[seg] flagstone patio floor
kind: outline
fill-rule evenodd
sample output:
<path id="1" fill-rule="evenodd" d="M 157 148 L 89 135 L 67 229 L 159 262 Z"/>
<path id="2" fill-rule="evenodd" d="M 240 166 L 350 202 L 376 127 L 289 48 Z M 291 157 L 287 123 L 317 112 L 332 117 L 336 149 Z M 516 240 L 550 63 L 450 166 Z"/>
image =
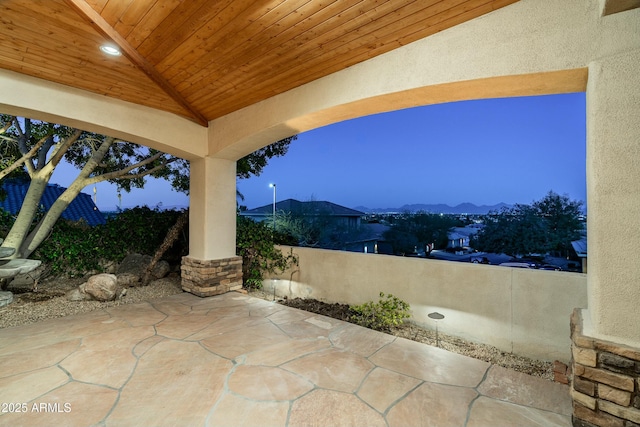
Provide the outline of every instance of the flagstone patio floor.
<path id="1" fill-rule="evenodd" d="M 355 325 L 233 292 L 203 299 L 186 293 L 146 303 L 127 305 L 0 331 L 0 426 L 400 426 L 570 426 L 571 403 L 568 387 L 522 374 L 441 349 L 369 330 Z"/>

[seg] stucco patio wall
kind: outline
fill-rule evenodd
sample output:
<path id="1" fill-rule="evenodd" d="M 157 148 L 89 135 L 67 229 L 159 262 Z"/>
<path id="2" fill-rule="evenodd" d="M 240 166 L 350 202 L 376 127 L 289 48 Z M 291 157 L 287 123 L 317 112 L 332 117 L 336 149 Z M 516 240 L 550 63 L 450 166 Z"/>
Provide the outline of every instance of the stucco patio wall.
<path id="1" fill-rule="evenodd" d="M 372 300 L 378 301 L 380 292 L 390 293 L 408 302 L 412 310 L 412 322 L 433 329 L 436 323 L 427 314 L 436 311 L 446 316 L 438 325 L 440 331 L 469 340 L 492 345 L 504 351 L 543 360 L 570 362 L 571 348 L 569 319 L 575 307 L 587 307 L 587 284 L 586 275 L 574 273 L 522 269 L 466 263 L 305 248 L 293 248 L 299 259 L 299 266 L 263 282 L 266 289 L 280 296 L 312 298 L 328 302 L 359 304 Z M 288 252 L 291 248 L 282 246 L 281 250 Z"/>

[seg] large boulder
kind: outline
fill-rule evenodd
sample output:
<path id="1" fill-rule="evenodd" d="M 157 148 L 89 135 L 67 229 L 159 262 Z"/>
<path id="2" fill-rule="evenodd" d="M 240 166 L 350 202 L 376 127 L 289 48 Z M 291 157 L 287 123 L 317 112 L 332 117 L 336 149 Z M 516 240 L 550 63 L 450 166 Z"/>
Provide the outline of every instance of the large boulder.
<path id="1" fill-rule="evenodd" d="M 120 296 L 120 290 L 118 286 L 118 281 L 116 275 L 103 273 L 96 275 L 90 277 L 86 283 L 80 285 L 80 291 L 89 295 L 95 300 L 100 301 L 111 301 Z"/>
<path id="2" fill-rule="evenodd" d="M 152 262 L 152 257 L 148 255 L 134 254 L 130 254 L 122 261 L 116 272 L 121 284 L 121 286 L 136 286 L 140 284 L 148 266 Z M 151 273 L 151 280 L 159 279 L 165 277 L 170 271 L 170 265 L 165 261 L 161 260 L 156 264 Z"/>

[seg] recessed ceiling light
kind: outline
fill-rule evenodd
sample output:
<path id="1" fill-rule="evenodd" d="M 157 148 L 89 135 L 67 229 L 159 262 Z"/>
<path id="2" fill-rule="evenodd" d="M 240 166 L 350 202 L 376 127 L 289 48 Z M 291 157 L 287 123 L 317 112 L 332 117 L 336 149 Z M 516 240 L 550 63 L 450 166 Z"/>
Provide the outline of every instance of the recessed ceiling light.
<path id="1" fill-rule="evenodd" d="M 121 54 L 118 48 L 115 47 L 110 45 L 102 45 L 100 48 L 103 52 L 109 55 L 115 56 L 119 56 Z"/>

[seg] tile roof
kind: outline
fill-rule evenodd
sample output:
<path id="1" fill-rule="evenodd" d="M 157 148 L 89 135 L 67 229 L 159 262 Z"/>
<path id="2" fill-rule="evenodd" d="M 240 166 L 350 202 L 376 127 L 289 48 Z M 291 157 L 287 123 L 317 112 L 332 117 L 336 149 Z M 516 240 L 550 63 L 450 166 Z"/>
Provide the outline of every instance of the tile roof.
<path id="1" fill-rule="evenodd" d="M 308 214 L 326 214 L 334 216 L 346 216 L 359 217 L 365 215 L 363 212 L 352 209 L 326 201 L 315 201 L 303 202 L 293 199 L 287 199 L 276 203 L 276 210 L 279 211 Z M 239 213 L 244 216 L 250 216 L 271 215 L 273 212 L 273 204 L 263 206 Z"/>
<path id="2" fill-rule="evenodd" d="M 62 214 L 62 218 L 73 221 L 77 221 L 83 219 L 91 226 L 102 224 L 106 222 L 104 217 L 98 209 L 89 195 L 81 192 L 70 204 Z M 8 180 L 4 180 L 2 187 L 6 194 L 5 200 L 0 201 L 0 207 L 14 215 L 18 213 L 22 205 L 25 196 L 29 187 L 29 181 Z M 57 198 L 67 189 L 56 184 L 48 184 L 40 201 L 45 210 L 49 210 Z"/>

